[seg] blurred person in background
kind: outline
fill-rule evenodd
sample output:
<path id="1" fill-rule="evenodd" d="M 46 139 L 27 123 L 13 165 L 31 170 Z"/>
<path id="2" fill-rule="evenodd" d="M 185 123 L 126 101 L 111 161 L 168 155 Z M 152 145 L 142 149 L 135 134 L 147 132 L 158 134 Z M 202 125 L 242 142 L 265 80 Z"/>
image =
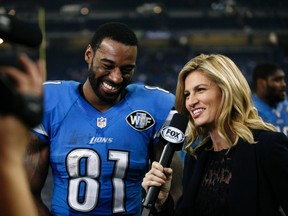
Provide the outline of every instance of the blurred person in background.
<path id="1" fill-rule="evenodd" d="M 11 113 L 0 113 L 0 186 L 1 184 L 0 191 L 1 196 L 0 200 L 0 215 L 7 216 L 21 216 L 25 215 L 34 216 L 38 215 L 29 186 L 28 180 L 23 159 L 27 146 L 29 143 L 30 134 L 28 125 L 21 119 L 18 116 Z M 14 67 L 1 65 L 0 67 L 1 79 L 3 74 L 8 76 L 14 80 L 15 86 L 14 90 L 22 96 L 34 97 L 39 99 L 38 103 L 42 103 L 43 66 L 41 62 L 34 63 L 26 54 L 20 55 L 19 60 L 25 68 L 25 73 Z M 8 101 L 1 101 L 1 110 L 4 105 Z M 18 107 L 18 109 L 25 109 L 25 107 Z M 31 105 L 30 103 L 26 105 Z"/>
<path id="2" fill-rule="evenodd" d="M 279 208 L 282 207 L 286 214 L 288 213 L 288 139 L 283 133 L 277 132 L 275 127 L 271 124 L 264 122 L 258 114 L 253 104 L 251 92 L 247 81 L 239 69 L 232 60 L 225 56 L 217 54 L 207 55 L 202 54 L 190 60 L 184 67 L 179 74 L 176 92 L 175 107 L 178 112 L 189 117 L 188 128 L 186 132 L 187 142 L 185 149 L 187 153 L 185 158 L 183 176 L 183 192 L 174 211 L 174 200 L 169 194 L 173 168 L 163 167 L 159 162 L 153 162 L 151 170 L 145 176 L 142 183 L 143 188 L 147 191 L 150 186 L 161 187 L 155 206 L 152 210 L 152 215 L 161 215 L 166 216 L 175 215 L 182 216 L 187 215 L 200 216 L 280 216 Z M 201 141 L 196 147 L 192 146 L 193 142 L 201 137 Z"/>
<path id="3" fill-rule="evenodd" d="M 54 187 L 51 208 L 52 215 L 66 216 L 79 215 L 140 215 L 142 203 L 142 190 L 141 183 L 150 161 L 159 160 L 164 145 L 158 144 L 154 136 L 164 123 L 169 114 L 176 113 L 173 109 L 175 96 L 167 91 L 156 87 L 147 86 L 140 84 L 130 84 L 135 70 L 138 48 L 138 41 L 134 32 L 126 24 L 115 22 L 102 24 L 96 31 L 90 43 L 86 49 L 84 57 L 88 67 L 88 74 L 85 83 L 81 83 L 73 81 L 47 81 L 44 85 L 44 118 L 42 124 L 33 130 L 34 134 L 26 161 L 30 172 L 33 177 L 32 186 L 41 216 L 47 214 L 47 208 L 41 200 L 40 193 L 46 178 L 49 162 L 52 169 Z M 175 154 L 173 162 L 180 178 L 182 173 L 182 162 L 179 154 Z M 173 192 L 173 196 L 178 197 L 182 189 L 181 181 L 175 177 Z"/>
<path id="4" fill-rule="evenodd" d="M 286 97 L 287 86 L 285 78 L 285 73 L 282 68 L 275 64 L 271 63 L 265 63 L 261 64 L 258 64 L 254 69 L 252 77 L 252 88 L 254 92 L 253 97 L 254 104 L 257 109 L 259 114 L 263 119 L 263 120 L 272 124 L 280 131 L 287 135 L 288 135 L 288 105 Z"/>

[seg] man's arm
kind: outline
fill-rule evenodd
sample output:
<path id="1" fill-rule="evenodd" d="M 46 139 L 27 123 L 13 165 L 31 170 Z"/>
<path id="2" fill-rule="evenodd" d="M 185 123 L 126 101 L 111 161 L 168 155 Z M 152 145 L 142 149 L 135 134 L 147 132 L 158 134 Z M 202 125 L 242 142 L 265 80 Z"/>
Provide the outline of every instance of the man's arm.
<path id="1" fill-rule="evenodd" d="M 30 138 L 30 142 L 25 155 L 25 166 L 31 191 L 33 195 L 34 200 L 37 207 L 38 213 L 39 216 L 44 216 L 51 215 L 49 210 L 47 206 L 43 202 L 41 198 L 41 192 L 46 180 L 49 168 L 49 145 L 40 139 L 35 135 L 31 133 Z"/>

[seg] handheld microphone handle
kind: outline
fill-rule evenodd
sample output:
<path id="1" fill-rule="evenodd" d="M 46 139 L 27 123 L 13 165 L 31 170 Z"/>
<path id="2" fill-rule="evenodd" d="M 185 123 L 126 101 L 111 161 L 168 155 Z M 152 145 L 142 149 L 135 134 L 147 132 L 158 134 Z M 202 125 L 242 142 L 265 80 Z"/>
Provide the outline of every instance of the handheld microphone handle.
<path id="1" fill-rule="evenodd" d="M 152 186 L 148 189 L 145 200 L 144 201 L 142 204 L 142 206 L 149 209 L 153 207 L 158 197 L 158 195 L 160 191 L 160 187 Z"/>
<path id="2" fill-rule="evenodd" d="M 184 133 L 188 123 L 188 118 L 181 114 L 177 113 L 175 114 L 174 114 L 171 121 L 170 126 L 162 128 L 161 130 L 161 134 L 164 139 L 169 142 L 164 146 L 164 147 L 159 163 L 164 167 L 169 167 L 173 157 L 174 152 L 181 149 L 184 141 L 185 137 Z M 142 209 L 142 216 L 148 216 L 150 212 L 150 210 L 154 205 L 158 197 L 158 195 L 161 189 L 161 187 L 151 186 L 148 190 L 146 196 L 146 197 L 142 204 L 143 208 Z"/>
<path id="3" fill-rule="evenodd" d="M 175 149 L 171 146 L 175 144 L 173 144 L 169 143 L 164 146 L 163 152 L 159 161 L 160 164 L 164 167 L 169 167 L 171 163 Z M 158 197 L 158 195 L 160 191 L 160 187 L 152 186 L 148 189 L 144 202 L 142 204 L 144 207 L 151 208 L 155 203 Z M 165 157 L 162 155 L 167 155 L 170 157 Z"/>

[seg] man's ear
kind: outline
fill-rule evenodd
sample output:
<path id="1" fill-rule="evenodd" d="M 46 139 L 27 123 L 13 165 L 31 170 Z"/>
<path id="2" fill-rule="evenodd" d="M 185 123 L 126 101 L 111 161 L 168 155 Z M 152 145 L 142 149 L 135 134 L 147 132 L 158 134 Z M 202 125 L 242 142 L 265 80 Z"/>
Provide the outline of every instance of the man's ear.
<path id="1" fill-rule="evenodd" d="M 261 78 L 257 80 L 257 83 L 258 89 L 264 91 L 262 90 L 266 89 L 267 84 L 267 80 L 265 79 L 261 79 Z"/>
<path id="2" fill-rule="evenodd" d="M 85 52 L 85 60 L 87 64 L 91 64 L 92 62 L 92 60 L 94 56 L 94 52 L 91 46 L 92 45 L 88 45 Z"/>

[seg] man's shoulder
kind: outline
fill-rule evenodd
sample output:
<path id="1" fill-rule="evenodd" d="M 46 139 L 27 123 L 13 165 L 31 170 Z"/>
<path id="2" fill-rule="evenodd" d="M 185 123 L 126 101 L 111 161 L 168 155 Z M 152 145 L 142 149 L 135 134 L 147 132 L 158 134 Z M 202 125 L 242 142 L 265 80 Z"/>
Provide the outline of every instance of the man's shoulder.
<path id="1" fill-rule="evenodd" d="M 153 113 L 159 113 L 157 114 L 163 113 L 163 115 L 168 115 L 168 113 L 172 108 L 174 106 L 175 98 L 174 94 L 173 94 L 168 91 L 158 87 L 144 85 L 142 84 L 132 84 L 128 86 L 127 85 L 126 92 L 127 90 L 125 97 L 126 102 L 131 109 L 136 110 L 145 110 L 149 111 Z"/>
<path id="2" fill-rule="evenodd" d="M 58 104 L 65 104 L 67 105 L 70 101 L 74 101 L 75 99 L 79 97 L 79 93 L 78 88 L 80 84 L 80 83 L 73 81 L 62 81 L 58 80 L 60 81 L 46 81 L 44 84 L 44 100 L 46 108 L 50 107 L 51 106 L 53 107 Z"/>
<path id="3" fill-rule="evenodd" d="M 79 88 L 77 87 L 81 84 L 79 82 L 73 81 L 57 80 L 49 80 L 51 81 L 46 81 L 43 83 L 44 87 L 44 89 L 55 90 L 66 89 L 70 89 L 73 88 L 71 89 Z"/>
<path id="4" fill-rule="evenodd" d="M 142 95 L 146 95 L 152 97 L 162 97 L 173 98 L 174 100 L 174 94 L 173 94 L 167 90 L 157 86 L 151 86 L 139 83 L 134 83 L 136 84 L 132 84 L 128 85 L 126 89 L 128 94 L 134 95 L 138 96 L 137 95 L 141 96 Z"/>
<path id="5" fill-rule="evenodd" d="M 253 95 L 252 98 L 253 102 L 256 107 L 261 107 L 267 104 L 263 103 L 265 102 L 263 101 L 258 97 L 255 95 Z"/>
<path id="6" fill-rule="evenodd" d="M 49 96 L 56 97 L 63 97 L 63 95 L 68 95 L 66 94 L 72 95 L 70 94 L 75 94 L 78 92 L 78 88 L 80 84 L 79 82 L 73 81 L 68 81 L 57 80 L 53 81 L 48 81 L 44 82 L 43 86 L 44 90 L 44 97 L 51 97 Z"/>
<path id="7" fill-rule="evenodd" d="M 273 109 L 267 104 L 259 98 L 257 96 L 253 95 L 252 97 L 254 105 L 258 112 L 261 117 L 267 120 L 266 118 L 271 118 L 271 113 L 273 113 Z M 274 118 L 274 113 L 273 116 Z"/>

